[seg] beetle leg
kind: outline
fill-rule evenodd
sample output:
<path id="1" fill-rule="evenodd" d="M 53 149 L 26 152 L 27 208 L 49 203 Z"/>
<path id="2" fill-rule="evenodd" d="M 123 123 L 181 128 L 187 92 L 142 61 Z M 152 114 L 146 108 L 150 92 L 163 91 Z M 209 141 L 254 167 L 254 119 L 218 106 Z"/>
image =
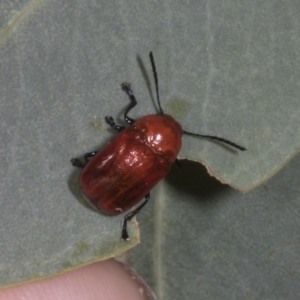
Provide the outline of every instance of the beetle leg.
<path id="1" fill-rule="evenodd" d="M 85 167 L 85 163 L 84 165 L 80 160 L 76 158 L 72 158 L 71 161 L 72 165 L 76 167 L 83 168 Z"/>
<path id="2" fill-rule="evenodd" d="M 72 165 L 76 167 L 82 168 L 86 167 L 85 166 L 92 157 L 95 156 L 98 151 L 92 151 L 94 152 L 86 153 L 84 156 L 85 163 L 82 163 L 79 159 L 75 158 L 72 158 L 71 161 Z"/>
<path id="3" fill-rule="evenodd" d="M 127 230 L 127 221 L 129 221 L 144 207 L 149 200 L 150 198 L 150 193 L 148 193 L 145 197 L 145 201 L 138 207 L 126 215 L 125 216 L 122 222 L 122 226 L 121 241 L 129 240 L 129 236 Z"/>
<path id="4" fill-rule="evenodd" d="M 120 126 L 115 124 L 113 117 L 109 116 L 106 116 L 105 119 L 106 122 L 114 129 L 120 132 L 121 131 L 126 128 L 122 126 Z"/>
<path id="5" fill-rule="evenodd" d="M 121 86 L 123 91 L 128 95 L 131 101 L 131 102 L 127 108 L 124 114 L 124 118 L 127 123 L 131 125 L 135 122 L 135 120 L 129 117 L 128 114 L 131 109 L 137 105 L 137 102 L 134 95 L 129 83 L 123 83 Z"/>
<path id="6" fill-rule="evenodd" d="M 86 163 L 88 163 L 90 159 L 96 155 L 98 151 L 94 151 L 92 152 L 87 153 L 84 155 L 84 159 Z"/>

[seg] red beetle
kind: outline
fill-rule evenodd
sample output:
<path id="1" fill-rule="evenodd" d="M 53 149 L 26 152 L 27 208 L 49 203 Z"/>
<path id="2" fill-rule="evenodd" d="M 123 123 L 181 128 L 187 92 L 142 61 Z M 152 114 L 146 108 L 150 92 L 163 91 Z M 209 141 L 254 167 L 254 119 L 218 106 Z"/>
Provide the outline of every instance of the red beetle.
<path id="1" fill-rule="evenodd" d="M 96 151 L 84 154 L 85 164 L 76 158 L 70 159 L 73 166 L 83 168 L 80 177 L 80 187 L 85 198 L 93 207 L 110 215 L 118 215 L 127 211 L 132 208 L 145 197 L 145 201 L 142 204 L 125 215 L 122 224 L 121 240 L 128 240 L 127 223 L 147 202 L 150 198 L 150 191 L 160 180 L 166 176 L 169 171 L 172 164 L 177 160 L 177 156 L 181 148 L 183 133 L 216 140 L 230 145 L 242 151 L 246 149 L 228 140 L 214 136 L 202 135 L 189 132 L 183 130 L 180 124 L 171 116 L 164 113 L 160 103 L 158 88 L 158 79 L 156 69 L 152 52 L 150 52 L 150 59 L 154 77 L 156 89 L 157 100 L 159 108 L 159 113 L 145 116 L 137 120 L 131 119 L 128 115 L 130 110 L 138 104 L 130 86 L 128 83 L 122 83 L 122 90 L 129 96 L 131 102 L 124 113 L 124 119 L 130 125 L 126 128 L 115 124 L 114 119 L 110 116 L 105 118 L 106 122 L 114 129 L 120 132 L 115 139 L 109 143 L 99 152 Z"/>

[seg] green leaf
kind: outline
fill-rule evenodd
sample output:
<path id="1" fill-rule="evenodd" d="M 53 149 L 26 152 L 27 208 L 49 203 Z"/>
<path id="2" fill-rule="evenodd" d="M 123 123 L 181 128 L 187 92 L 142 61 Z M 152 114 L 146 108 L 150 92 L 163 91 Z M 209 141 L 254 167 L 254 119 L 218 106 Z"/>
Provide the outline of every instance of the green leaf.
<path id="1" fill-rule="evenodd" d="M 152 287 L 155 291 L 158 299 L 215 299 L 295 299 L 300 292 L 299 280 L 300 274 L 299 240 L 300 225 L 299 178 L 300 156 L 298 155 L 284 169 L 263 185 L 244 195 L 219 182 L 207 174 L 205 168 L 194 163 L 185 161 L 180 169 L 175 166 L 164 182 L 160 183 L 152 194 L 153 201 L 138 215 L 141 231 L 141 243 L 130 252 L 130 263 Z"/>
<path id="2" fill-rule="evenodd" d="M 152 2 L 128 1 L 124 2 L 86 1 L 10 1 L 1 3 L 0 40 L 0 147 L 1 232 L 0 277 L 1 286 L 51 275 L 96 260 L 115 255 L 137 244 L 139 235 L 136 226 L 130 225 L 131 242 L 119 243 L 121 217 L 113 218 L 96 213 L 85 206 L 77 183 L 79 172 L 70 165 L 70 159 L 100 148 L 116 134 L 104 123 L 104 116 L 113 115 L 119 124 L 124 125 L 123 112 L 129 100 L 119 87 L 122 82 L 130 82 L 139 102 L 130 114 L 134 119 L 155 112 L 155 95 L 148 53 L 153 50 L 157 67 L 162 104 L 166 112 L 172 114 L 186 130 L 226 138 L 247 148 L 248 152 L 241 152 L 216 142 L 184 135 L 180 157 L 204 163 L 217 178 L 243 191 L 247 191 L 265 181 L 283 167 L 299 150 L 300 132 L 299 115 L 300 75 L 298 21 L 300 8 L 298 2 L 281 2 L 263 3 L 226 1 Z"/>

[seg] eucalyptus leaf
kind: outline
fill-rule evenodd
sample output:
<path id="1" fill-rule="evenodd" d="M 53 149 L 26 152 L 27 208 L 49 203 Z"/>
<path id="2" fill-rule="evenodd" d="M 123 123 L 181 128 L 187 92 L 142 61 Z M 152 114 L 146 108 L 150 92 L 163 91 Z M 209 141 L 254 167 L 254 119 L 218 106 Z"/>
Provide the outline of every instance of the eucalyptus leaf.
<path id="1" fill-rule="evenodd" d="M 203 299 L 222 300 L 257 299 L 290 300 L 297 299 L 300 292 L 299 278 L 300 274 L 299 238 L 300 226 L 299 176 L 300 156 L 298 155 L 282 170 L 266 183 L 244 195 L 219 182 L 208 175 L 204 167 L 188 161 L 181 162 L 181 168 L 174 167 L 164 182 L 158 185 L 153 194 L 154 199 L 139 216 L 141 232 L 141 243 L 130 251 L 130 263 L 154 289 L 158 299 Z"/>
<path id="2" fill-rule="evenodd" d="M 120 125 L 124 125 L 123 115 L 128 99 L 119 86 L 125 81 L 130 82 L 140 104 L 130 114 L 134 118 L 156 112 L 155 95 L 148 53 L 152 49 L 156 60 L 162 104 L 166 112 L 172 114 L 186 130 L 226 138 L 248 148 L 244 153 L 219 143 L 184 135 L 180 157 L 201 162 L 221 181 L 245 192 L 264 182 L 278 171 L 299 151 L 300 125 L 298 98 L 300 94 L 299 31 L 300 3 L 291 1 L 254 2 L 250 1 L 187 1 L 157 2 L 125 1 L 19 1 L 0 2 L 0 153 L 1 227 L 0 248 L 0 280 L 2 286 L 52 275 L 97 260 L 113 256 L 137 244 L 139 240 L 139 232 L 134 223 L 130 224 L 131 242 L 119 243 L 121 216 L 113 218 L 98 213 L 85 206 L 78 185 L 79 171 L 70 166 L 70 159 L 100 148 L 116 135 L 104 122 L 104 116 L 112 115 Z M 151 215 L 150 223 L 158 217 Z M 170 195 L 177 195 L 171 188 Z"/>

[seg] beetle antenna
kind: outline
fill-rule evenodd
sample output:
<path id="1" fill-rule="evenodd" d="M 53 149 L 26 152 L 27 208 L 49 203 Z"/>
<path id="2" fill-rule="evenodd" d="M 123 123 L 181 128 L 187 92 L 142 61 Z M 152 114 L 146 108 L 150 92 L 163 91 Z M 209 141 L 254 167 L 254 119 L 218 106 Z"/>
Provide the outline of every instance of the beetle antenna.
<path id="1" fill-rule="evenodd" d="M 247 149 L 228 140 L 220 137 L 207 135 L 203 135 L 190 132 L 183 130 L 182 129 L 182 133 L 195 136 L 206 138 L 219 141 L 223 143 L 227 144 L 242 151 L 248 150 Z"/>
<path id="2" fill-rule="evenodd" d="M 159 108 L 159 112 L 160 114 L 164 114 L 163 110 L 161 106 L 159 95 L 158 82 L 158 78 L 156 70 L 156 68 L 153 55 L 152 51 L 150 51 L 149 55 L 151 63 L 153 74 L 154 77 L 156 90 L 157 100 Z"/>

